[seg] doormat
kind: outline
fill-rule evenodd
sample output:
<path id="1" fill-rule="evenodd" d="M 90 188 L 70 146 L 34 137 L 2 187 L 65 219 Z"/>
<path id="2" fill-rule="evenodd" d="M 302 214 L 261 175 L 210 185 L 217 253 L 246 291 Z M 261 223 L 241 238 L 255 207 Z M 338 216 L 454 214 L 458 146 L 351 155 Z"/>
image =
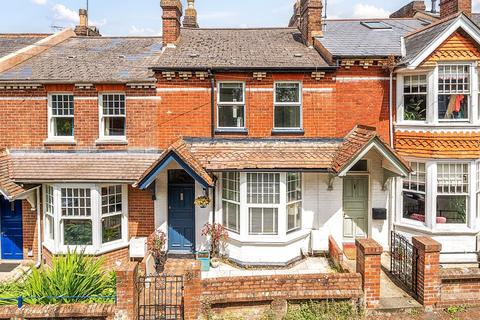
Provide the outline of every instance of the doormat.
<path id="1" fill-rule="evenodd" d="M 346 257 L 350 260 L 356 260 L 356 248 L 355 244 L 343 244 L 343 250 Z"/>
<path id="2" fill-rule="evenodd" d="M 0 263 L 0 273 L 8 273 L 12 271 L 21 264 L 4 263 Z"/>

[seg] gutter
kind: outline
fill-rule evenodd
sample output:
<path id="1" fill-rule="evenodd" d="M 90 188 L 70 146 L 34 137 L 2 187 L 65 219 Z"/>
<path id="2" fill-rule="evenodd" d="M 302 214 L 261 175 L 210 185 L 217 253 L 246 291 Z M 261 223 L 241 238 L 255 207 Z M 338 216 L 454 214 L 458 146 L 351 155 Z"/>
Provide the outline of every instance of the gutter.
<path id="1" fill-rule="evenodd" d="M 170 71 L 189 71 L 193 72 L 195 71 L 218 72 L 237 72 L 260 71 L 282 73 L 309 72 L 308 71 L 314 72 L 315 71 L 334 71 L 338 69 L 338 66 L 327 66 L 325 67 L 152 67 L 151 70 L 155 72 Z"/>
<path id="2" fill-rule="evenodd" d="M 393 70 L 390 70 L 389 89 L 389 127 L 390 145 L 393 149 L 394 147 L 394 139 L 393 134 L 394 136 L 393 121 Z"/>
<path id="3" fill-rule="evenodd" d="M 211 80 L 211 138 L 213 139 L 215 136 L 215 82 L 216 80 L 215 75 L 213 71 L 209 69 L 208 72 L 209 76 Z"/>

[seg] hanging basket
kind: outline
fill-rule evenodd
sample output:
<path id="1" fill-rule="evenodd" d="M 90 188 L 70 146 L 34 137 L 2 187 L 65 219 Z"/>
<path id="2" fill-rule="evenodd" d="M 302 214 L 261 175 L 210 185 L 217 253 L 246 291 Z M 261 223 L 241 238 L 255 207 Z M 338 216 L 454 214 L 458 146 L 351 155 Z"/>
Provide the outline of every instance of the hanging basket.
<path id="1" fill-rule="evenodd" d="M 210 203 L 211 202 L 210 198 L 209 198 L 205 196 L 201 196 L 197 198 L 196 198 L 194 202 L 195 206 L 202 208 L 206 208 Z"/>

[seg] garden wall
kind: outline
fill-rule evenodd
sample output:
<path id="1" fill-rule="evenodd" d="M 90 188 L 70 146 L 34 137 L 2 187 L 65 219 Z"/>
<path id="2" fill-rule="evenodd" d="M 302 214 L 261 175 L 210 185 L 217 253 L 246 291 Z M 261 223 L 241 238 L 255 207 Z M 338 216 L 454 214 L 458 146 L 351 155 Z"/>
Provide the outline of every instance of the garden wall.
<path id="1" fill-rule="evenodd" d="M 440 293 L 440 299 L 439 306 L 464 305 L 480 305 L 480 268 L 450 268 L 441 270 L 440 275 L 441 280 Z"/>
<path id="2" fill-rule="evenodd" d="M 26 306 L 19 309 L 15 306 L 4 306 L 0 307 L 0 319 L 16 319 L 14 320 L 27 319 L 31 320 L 38 319 L 81 319 L 88 320 L 92 319 L 99 320 L 114 320 L 115 306 L 114 304 L 65 304 L 63 305 Z"/>

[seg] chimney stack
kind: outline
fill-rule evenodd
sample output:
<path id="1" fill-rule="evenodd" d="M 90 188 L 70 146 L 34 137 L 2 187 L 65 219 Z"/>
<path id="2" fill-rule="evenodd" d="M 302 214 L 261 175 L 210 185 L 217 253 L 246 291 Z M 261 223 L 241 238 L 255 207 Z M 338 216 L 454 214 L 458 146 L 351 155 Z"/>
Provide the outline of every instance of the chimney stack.
<path id="1" fill-rule="evenodd" d="M 440 18 L 442 19 L 449 16 L 460 12 L 464 12 L 465 14 L 470 15 L 472 12 L 472 0 L 441 0 L 440 3 Z"/>
<path id="2" fill-rule="evenodd" d="M 88 11 L 85 9 L 80 9 L 79 12 L 79 25 L 76 26 L 74 31 L 77 36 L 101 36 L 100 32 L 99 31 L 96 27 L 90 27 L 88 24 Z"/>
<path id="3" fill-rule="evenodd" d="M 185 16 L 183 20 L 183 26 L 189 28 L 198 28 L 199 26 L 197 20 L 197 12 L 195 8 L 195 4 L 194 1 L 196 0 L 187 0 L 188 6 L 187 4 L 187 8 L 185 11 Z"/>
<path id="4" fill-rule="evenodd" d="M 296 0 L 296 1 L 293 8 L 293 14 L 291 18 L 288 26 L 290 27 L 294 27 L 298 28 L 299 27 L 300 13 L 300 0 Z"/>
<path id="5" fill-rule="evenodd" d="M 182 12 L 183 9 L 180 0 L 161 0 L 160 5 L 163 11 L 162 19 L 163 33 L 163 45 L 166 46 L 174 46 L 180 36 L 180 32 Z"/>
<path id="6" fill-rule="evenodd" d="M 305 42 L 308 46 L 312 46 L 314 42 L 314 37 L 322 36 L 322 15 L 323 5 L 321 0 L 300 0 L 300 13 L 299 28 L 303 36 Z"/>

